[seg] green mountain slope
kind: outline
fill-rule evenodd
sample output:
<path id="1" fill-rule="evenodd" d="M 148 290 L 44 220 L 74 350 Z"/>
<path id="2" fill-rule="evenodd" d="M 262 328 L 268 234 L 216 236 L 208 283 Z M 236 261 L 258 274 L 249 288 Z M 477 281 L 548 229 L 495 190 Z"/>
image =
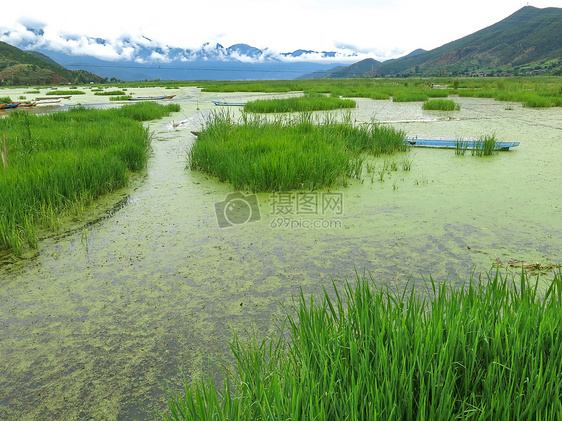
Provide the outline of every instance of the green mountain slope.
<path id="1" fill-rule="evenodd" d="M 77 71 L 71 71 L 60 65 L 41 53 L 23 51 L 6 43 L 0 41 L 0 84 L 9 85 L 29 85 L 52 84 L 75 83 L 101 82 L 103 79 L 91 73 L 79 70 Z"/>
<path id="2" fill-rule="evenodd" d="M 378 68 L 381 64 L 380 62 L 371 58 L 369 58 L 360 61 L 349 66 L 340 69 L 333 72 L 328 76 L 331 78 L 348 78 L 361 76 Z"/>
<path id="3" fill-rule="evenodd" d="M 385 62 L 375 69 L 365 74 L 365 76 L 419 75 L 464 74 L 489 71 L 512 71 L 524 67 L 531 68 L 540 67 L 552 70 L 562 67 L 562 8 L 546 8 L 542 9 L 526 6 L 505 19 L 491 26 L 465 37 L 429 51 Z"/>

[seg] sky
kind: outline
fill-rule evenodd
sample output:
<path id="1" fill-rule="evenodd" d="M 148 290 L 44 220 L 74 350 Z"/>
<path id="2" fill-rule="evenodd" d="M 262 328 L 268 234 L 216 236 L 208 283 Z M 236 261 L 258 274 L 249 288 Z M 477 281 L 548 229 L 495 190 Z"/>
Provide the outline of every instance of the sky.
<path id="1" fill-rule="evenodd" d="M 42 42 L 49 41 L 51 48 L 71 49 L 77 54 L 87 53 L 105 59 L 118 59 L 133 54 L 119 43 L 124 36 L 146 42 L 143 37 L 149 38 L 155 44 L 163 44 L 180 48 L 197 48 L 206 43 L 219 43 L 226 47 L 240 42 L 262 49 L 268 48 L 280 52 L 291 52 L 297 49 L 306 49 L 318 51 L 357 51 L 363 56 L 382 60 L 401 56 L 419 48 L 430 50 L 475 32 L 502 20 L 526 5 L 537 7 L 562 7 L 562 0 L 414 0 L 175 0 L 149 2 L 122 0 L 97 0 L 83 5 L 75 0 L 26 0 L 22 3 L 11 1 L 5 2 L 0 13 L 0 39 L 13 45 L 32 35 L 23 28 L 30 27 L 43 30 Z M 110 40 L 106 46 L 94 45 L 83 37 L 95 37 Z"/>

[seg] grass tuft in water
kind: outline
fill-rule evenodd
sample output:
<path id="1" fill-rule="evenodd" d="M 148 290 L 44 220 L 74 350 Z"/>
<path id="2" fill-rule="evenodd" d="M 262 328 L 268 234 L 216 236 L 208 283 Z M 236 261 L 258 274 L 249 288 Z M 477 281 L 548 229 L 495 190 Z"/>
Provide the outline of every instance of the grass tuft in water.
<path id="1" fill-rule="evenodd" d="M 200 170 L 217 177 L 221 181 L 229 181 L 236 190 L 248 190 L 260 192 L 285 191 L 295 189 L 313 190 L 338 184 L 345 184 L 348 177 L 361 178 L 363 171 L 363 154 L 378 156 L 405 150 L 404 140 L 405 134 L 391 127 L 375 124 L 357 127 L 348 121 L 338 122 L 328 115 L 321 124 L 316 122 L 311 113 L 302 113 L 292 116 L 281 116 L 271 119 L 256 115 L 244 114 L 238 122 L 227 112 L 212 114 L 188 154 L 188 164 L 191 169 Z"/>
<path id="2" fill-rule="evenodd" d="M 455 140 L 455 155 L 457 155 L 464 156 L 468 148 L 469 142 L 462 139 L 459 139 Z"/>
<path id="3" fill-rule="evenodd" d="M 304 96 L 281 99 L 265 99 L 248 102 L 244 107 L 244 111 L 258 113 L 274 113 L 297 112 L 306 112 L 322 110 L 331 110 L 356 107 L 356 102 L 350 99 L 342 99 L 321 94 L 309 94 Z"/>
<path id="4" fill-rule="evenodd" d="M 495 135 L 486 135 L 474 142 L 474 147 L 472 150 L 472 155 L 479 156 L 489 156 L 493 154 L 495 150 L 497 142 Z"/>
<path id="5" fill-rule="evenodd" d="M 421 419 L 441 420 L 464 419 L 555 419 L 562 411 L 562 276 L 559 272 L 543 294 L 538 292 L 538 283 L 531 286 L 523 273 L 517 282 L 497 274 L 486 278 L 472 279 L 460 288 L 432 281 L 421 296 L 414 284 L 400 292 L 377 286 L 372 279 L 357 278 L 355 285 L 348 283 L 342 293 L 334 287 L 334 293 L 308 299 L 301 293 L 281 332 L 266 339 L 234 337 L 231 346 L 237 365 L 235 369 L 224 369 L 220 388 L 210 379 L 185 384 L 181 392 L 175 392 L 168 386 L 168 414 L 160 414 L 164 420 L 247 420 L 251 419 L 384 420 Z"/>
<path id="6" fill-rule="evenodd" d="M 13 113 L 8 117 L 0 119 L 0 132 L 5 136 L 6 150 L 2 145 L 2 157 L 6 164 L 0 167 L 0 248 L 7 248 L 19 254 L 26 245 L 37 247 L 37 229 L 38 225 L 55 226 L 56 215 L 78 203 L 86 203 L 99 196 L 126 185 L 128 171 L 136 171 L 144 168 L 148 155 L 150 140 L 148 130 L 138 121 L 159 118 L 175 110 L 174 104 L 163 106 L 156 104 L 136 104 L 130 106 L 107 110 L 95 110 L 79 107 L 68 111 L 39 116 L 22 111 Z"/>
<path id="7" fill-rule="evenodd" d="M 441 99 L 432 99 L 427 101 L 422 105 L 422 109 L 425 110 L 450 111 L 460 110 L 460 105 L 451 100 Z"/>

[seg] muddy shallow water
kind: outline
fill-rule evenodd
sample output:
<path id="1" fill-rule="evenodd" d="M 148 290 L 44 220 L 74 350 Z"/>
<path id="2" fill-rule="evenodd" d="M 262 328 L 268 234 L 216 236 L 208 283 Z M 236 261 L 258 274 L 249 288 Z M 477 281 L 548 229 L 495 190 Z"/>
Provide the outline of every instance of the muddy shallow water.
<path id="1" fill-rule="evenodd" d="M 375 174 L 331 190 L 297 196 L 243 195 L 253 213 L 248 222 L 220 229 L 215 204 L 222 211 L 220 223 L 230 219 L 229 209 L 220 205 L 233 190 L 229 186 L 186 168 L 186 153 L 203 118 L 212 110 L 211 99 L 239 101 L 254 98 L 260 94 L 203 94 L 193 87 L 173 91 L 183 111 L 149 124 L 154 135 L 152 156 L 142 180 L 115 195 L 125 200 L 110 216 L 75 231 L 42 240 L 35 256 L 0 266 L 0 419 L 153 419 L 165 406 L 165 397 L 159 385 L 166 379 L 179 388 L 182 376 L 212 375 L 218 355 L 227 355 L 232 332 L 247 329 L 263 334 L 272 331 L 284 313 L 279 302 L 289 303 L 301 287 L 306 295 L 354 278 L 356 272 L 370 273 L 376 283 L 402 288 L 410 277 L 421 283 L 428 278 L 462 284 L 474 273 L 487 272 L 499 261 L 501 270 L 519 271 L 507 262 L 537 262 L 545 266 L 562 263 L 562 203 L 561 190 L 562 122 L 559 109 L 536 110 L 488 99 L 455 98 L 462 110 L 449 113 L 423 112 L 419 103 L 360 100 L 352 116 L 358 121 L 392 121 L 411 136 L 443 138 L 468 137 L 494 133 L 502 141 L 521 141 L 520 147 L 488 157 L 456 156 L 452 150 L 414 149 L 386 160 L 399 162 L 405 157 L 413 163 L 410 171 L 399 169 L 378 177 L 385 158 L 374 159 Z M 161 94 L 147 90 L 142 95 Z"/>

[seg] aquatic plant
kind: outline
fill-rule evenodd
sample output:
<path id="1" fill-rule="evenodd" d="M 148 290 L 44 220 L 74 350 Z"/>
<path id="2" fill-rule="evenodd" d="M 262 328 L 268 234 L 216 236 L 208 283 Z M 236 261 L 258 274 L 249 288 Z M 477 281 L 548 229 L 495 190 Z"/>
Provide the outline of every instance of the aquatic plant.
<path id="1" fill-rule="evenodd" d="M 496 148 L 497 140 L 494 134 L 490 135 L 485 135 L 478 140 L 474 141 L 474 146 L 472 150 L 472 155 L 481 156 L 488 156 L 493 154 Z"/>
<path id="2" fill-rule="evenodd" d="M 460 110 L 460 105 L 451 100 L 436 99 L 432 99 L 427 101 L 422 105 L 422 109 L 427 110 L 449 111 L 453 111 Z"/>
<path id="3" fill-rule="evenodd" d="M 11 113 L 9 117 L 0 120 L 0 132 L 4 134 L 7 146 L 5 152 L 7 164 L 0 168 L 0 248 L 9 248 L 17 254 L 22 251 L 26 244 L 33 247 L 37 246 L 37 228 L 41 225 L 50 225 L 50 219 L 79 202 L 87 202 L 103 194 L 126 185 L 128 172 L 143 169 L 147 161 L 150 139 L 147 129 L 135 120 L 159 118 L 165 113 L 169 113 L 174 107 L 151 104 L 136 104 L 118 109 L 95 110 L 78 107 L 68 111 L 38 116 L 23 111 Z"/>
<path id="4" fill-rule="evenodd" d="M 319 94 L 310 94 L 303 96 L 279 99 L 261 99 L 248 102 L 244 107 L 244 111 L 258 113 L 273 113 L 296 112 L 304 112 L 322 110 L 332 110 L 346 108 L 356 108 L 356 102 L 349 99 L 342 99 L 331 96 Z"/>
<path id="5" fill-rule="evenodd" d="M 455 142 L 455 155 L 465 155 L 466 152 L 468 148 L 469 142 L 462 139 L 456 139 Z"/>
<path id="6" fill-rule="evenodd" d="M 237 367 L 223 369 L 221 381 L 216 384 L 212 378 L 185 383 L 180 393 L 167 384 L 169 413 L 159 415 L 167 421 L 210 419 L 315 419 L 319 420 L 416 419 L 448 420 L 455 419 L 554 419 L 562 410 L 562 324 L 562 274 L 558 273 L 544 292 L 539 292 L 538 283 L 530 285 L 523 272 L 519 280 L 497 274 L 472 279 L 459 287 L 444 283 L 440 285 L 430 279 L 421 296 L 419 286 L 409 285 L 402 292 L 379 286 L 370 278 L 358 278 L 341 292 L 334 284 L 334 292 L 307 299 L 301 291 L 281 331 L 265 339 L 251 336 L 248 340 L 236 335 L 230 345 Z"/>
<path id="7" fill-rule="evenodd" d="M 113 96 L 108 99 L 111 101 L 126 101 L 130 98 L 132 98 L 132 96 L 130 95 L 123 95 L 121 96 Z"/>
<path id="8" fill-rule="evenodd" d="M 407 102 L 428 101 L 429 96 L 426 92 L 418 91 L 413 91 L 407 90 L 409 91 L 401 91 L 396 93 L 393 97 L 393 102 Z"/>
<path id="9" fill-rule="evenodd" d="M 302 113 L 292 116 L 278 117 L 272 120 L 256 115 L 244 114 L 239 122 L 226 112 L 217 112 L 207 121 L 197 140 L 188 153 L 188 165 L 191 169 L 200 170 L 215 176 L 221 181 L 229 181 L 236 190 L 267 191 L 282 191 L 296 189 L 314 190 L 340 183 L 345 184 L 348 177 L 360 178 L 362 173 L 362 154 L 378 155 L 405 150 L 404 140 L 405 134 L 390 127 L 376 124 L 357 127 L 349 122 L 337 122 L 327 116 L 323 123 L 316 123 L 311 113 Z"/>
<path id="10" fill-rule="evenodd" d="M 406 171 L 410 171 L 413 163 L 413 158 L 409 157 L 404 157 L 403 159 L 402 157 L 401 163 L 402 169 Z"/>
<path id="11" fill-rule="evenodd" d="M 120 90 L 115 90 L 113 91 L 107 91 L 95 92 L 94 95 L 112 96 L 113 95 L 120 95 L 122 96 L 126 94 L 124 91 Z"/>
<path id="12" fill-rule="evenodd" d="M 86 94 L 85 92 L 76 90 L 53 90 L 46 92 L 46 95 L 55 95 L 60 96 L 65 95 L 63 96 L 70 95 L 79 95 Z M 69 88 L 72 89 L 77 89 L 75 88 Z"/>

